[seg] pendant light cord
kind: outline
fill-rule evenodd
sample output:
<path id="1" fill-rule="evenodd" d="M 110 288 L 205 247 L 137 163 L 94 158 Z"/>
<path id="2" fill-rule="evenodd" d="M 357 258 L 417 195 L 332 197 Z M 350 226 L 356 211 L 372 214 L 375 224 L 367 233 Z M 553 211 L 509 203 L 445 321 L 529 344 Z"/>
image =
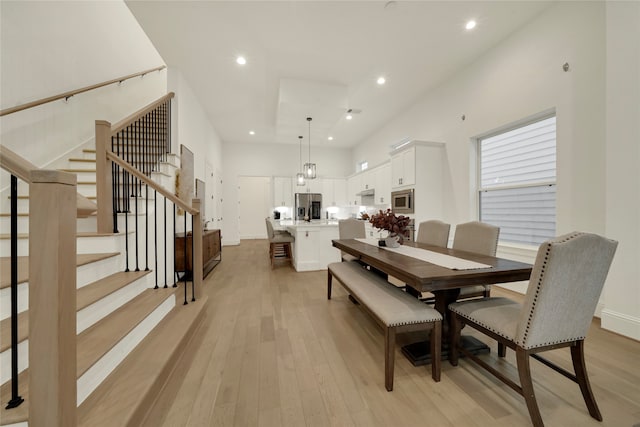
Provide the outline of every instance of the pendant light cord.
<path id="1" fill-rule="evenodd" d="M 310 140 L 311 142 L 310 135 L 310 126 L 312 118 L 311 117 L 307 117 L 308 125 L 308 130 L 309 148 L 308 152 L 309 158 L 308 163 L 311 164 L 310 157 Z"/>

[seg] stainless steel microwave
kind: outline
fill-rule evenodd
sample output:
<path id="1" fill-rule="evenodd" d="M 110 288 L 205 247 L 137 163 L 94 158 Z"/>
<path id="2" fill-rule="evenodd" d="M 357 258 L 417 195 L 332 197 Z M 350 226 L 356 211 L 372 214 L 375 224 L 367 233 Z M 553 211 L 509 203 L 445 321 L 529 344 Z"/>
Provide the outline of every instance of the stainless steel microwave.
<path id="1" fill-rule="evenodd" d="M 401 214 L 414 213 L 414 189 L 408 189 L 392 192 L 391 195 L 392 210 L 394 213 Z"/>

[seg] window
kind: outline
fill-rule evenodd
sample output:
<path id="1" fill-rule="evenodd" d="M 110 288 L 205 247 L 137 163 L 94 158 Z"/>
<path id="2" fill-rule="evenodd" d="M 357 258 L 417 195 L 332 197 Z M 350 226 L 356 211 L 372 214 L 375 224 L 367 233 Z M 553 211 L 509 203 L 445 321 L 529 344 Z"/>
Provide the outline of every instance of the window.
<path id="1" fill-rule="evenodd" d="M 368 169 L 368 161 L 363 161 L 359 163 L 359 169 L 360 171 L 364 171 L 364 170 Z"/>
<path id="2" fill-rule="evenodd" d="M 556 235 L 556 118 L 553 116 L 496 134 L 478 139 L 479 165 L 479 220 L 501 227 L 500 241 L 537 245 Z"/>

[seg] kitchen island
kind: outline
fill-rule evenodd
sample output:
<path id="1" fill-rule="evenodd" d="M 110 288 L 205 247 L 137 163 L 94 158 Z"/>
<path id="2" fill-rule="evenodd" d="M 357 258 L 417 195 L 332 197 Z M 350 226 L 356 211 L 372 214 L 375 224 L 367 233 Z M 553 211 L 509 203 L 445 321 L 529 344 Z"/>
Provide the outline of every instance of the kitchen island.
<path id="1" fill-rule="evenodd" d="M 305 221 L 291 220 L 272 220 L 274 225 L 274 230 L 287 230 L 295 239 L 293 246 L 293 263 L 296 271 L 310 271 L 327 269 L 328 264 L 341 261 L 341 252 L 332 246 L 332 239 L 339 239 L 338 220 L 313 220 L 309 222 Z"/>

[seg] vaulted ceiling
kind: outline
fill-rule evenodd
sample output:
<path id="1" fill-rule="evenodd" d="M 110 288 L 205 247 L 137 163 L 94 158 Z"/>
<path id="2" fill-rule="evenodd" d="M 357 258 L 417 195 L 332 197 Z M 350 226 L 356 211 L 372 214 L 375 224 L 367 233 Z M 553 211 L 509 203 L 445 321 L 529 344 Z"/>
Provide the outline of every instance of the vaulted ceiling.
<path id="1" fill-rule="evenodd" d="M 313 145 L 351 147 L 363 141 L 385 123 L 400 114 L 432 88 L 454 73 L 473 64 L 475 60 L 551 4 L 546 1 L 171 1 L 125 1 L 128 6 L 169 67 L 178 68 L 195 93 L 223 141 L 230 143 L 298 143 L 298 135 L 303 135 L 306 144 L 309 130 L 306 117 L 311 117 L 311 140 Z M 465 30 L 465 23 L 473 18 L 478 24 L 473 30 Z M 238 55 L 244 56 L 248 62 L 242 66 L 235 62 Z M 383 75 L 387 83 L 378 86 L 376 79 Z M 349 108 L 355 113 L 352 120 L 345 119 Z"/>

